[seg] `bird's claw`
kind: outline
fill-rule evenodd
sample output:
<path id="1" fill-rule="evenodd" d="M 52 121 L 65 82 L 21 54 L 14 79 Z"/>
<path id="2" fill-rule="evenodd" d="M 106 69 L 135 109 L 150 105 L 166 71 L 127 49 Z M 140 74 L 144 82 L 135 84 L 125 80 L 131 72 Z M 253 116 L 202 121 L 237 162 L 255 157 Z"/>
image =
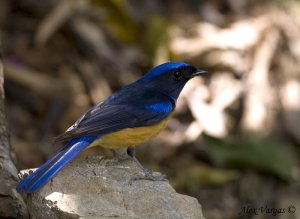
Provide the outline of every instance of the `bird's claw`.
<path id="1" fill-rule="evenodd" d="M 129 180 L 129 183 L 131 186 L 132 182 L 140 180 L 144 180 L 157 181 L 164 181 L 168 182 L 168 179 L 167 179 L 165 174 L 163 174 L 156 172 L 153 173 L 147 170 L 145 171 L 143 171 L 144 176 L 140 176 L 134 177 Z"/>

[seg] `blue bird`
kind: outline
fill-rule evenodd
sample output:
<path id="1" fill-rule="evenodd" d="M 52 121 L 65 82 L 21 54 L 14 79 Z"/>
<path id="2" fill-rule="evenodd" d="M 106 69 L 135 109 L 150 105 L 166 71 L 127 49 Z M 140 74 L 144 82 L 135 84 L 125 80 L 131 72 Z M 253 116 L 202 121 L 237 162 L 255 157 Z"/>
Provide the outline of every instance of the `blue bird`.
<path id="1" fill-rule="evenodd" d="M 135 155 L 135 146 L 142 144 L 158 134 L 166 125 L 175 108 L 177 98 L 188 80 L 205 72 L 183 62 L 167 62 L 154 68 L 138 80 L 116 92 L 111 96 L 91 108 L 84 114 L 64 133 L 57 137 L 57 141 L 68 142 L 58 152 L 35 171 L 21 181 L 17 187 L 17 192 L 32 193 L 43 186 L 82 151 L 87 147 L 98 146 L 114 150 L 118 156 L 124 155 L 124 148 L 126 151 L 126 155 L 132 158 L 139 166 L 143 171 L 145 178 L 153 180 L 157 179 L 136 160 Z"/>

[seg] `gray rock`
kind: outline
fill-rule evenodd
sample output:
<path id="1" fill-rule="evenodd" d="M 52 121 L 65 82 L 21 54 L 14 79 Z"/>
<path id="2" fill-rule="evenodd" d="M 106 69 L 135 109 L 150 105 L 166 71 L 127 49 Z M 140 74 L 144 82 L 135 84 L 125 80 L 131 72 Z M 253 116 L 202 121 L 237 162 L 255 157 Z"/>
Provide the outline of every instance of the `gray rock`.
<path id="1" fill-rule="evenodd" d="M 84 157 L 86 158 L 77 159 L 61 171 L 46 186 L 34 193 L 27 195 L 27 203 L 31 218 L 112 218 L 131 219 L 136 218 L 147 219 L 153 218 L 157 219 L 161 218 L 180 219 L 184 218 L 193 219 L 204 219 L 201 206 L 196 199 L 185 195 L 178 194 L 166 181 L 132 180 L 131 179 L 138 176 L 142 176 L 135 164 L 132 161 L 128 160 L 121 163 L 111 162 L 103 157 Z M 20 173 L 21 177 L 25 175 L 30 170 L 25 170 Z"/>

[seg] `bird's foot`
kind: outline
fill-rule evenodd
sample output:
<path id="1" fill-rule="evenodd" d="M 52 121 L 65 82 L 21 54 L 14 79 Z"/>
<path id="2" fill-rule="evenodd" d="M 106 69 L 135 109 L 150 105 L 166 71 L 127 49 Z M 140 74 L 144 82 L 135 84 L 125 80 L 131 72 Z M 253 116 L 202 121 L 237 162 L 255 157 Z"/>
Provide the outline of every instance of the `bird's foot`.
<path id="1" fill-rule="evenodd" d="M 132 184 L 132 182 L 140 180 L 144 180 L 157 181 L 164 181 L 168 182 L 168 181 L 165 174 L 162 174 L 158 172 L 143 172 L 144 176 L 140 176 L 134 177 L 130 179 L 129 183 Z"/>
<path id="2" fill-rule="evenodd" d="M 132 178 L 129 183 L 131 184 L 133 181 L 142 180 L 160 181 L 169 181 L 166 179 L 166 175 L 156 172 L 153 173 L 152 171 L 146 168 L 139 162 L 135 156 L 135 149 L 133 148 L 128 148 L 127 152 L 132 161 L 137 164 L 137 165 L 142 172 L 144 176 L 140 176 Z"/>

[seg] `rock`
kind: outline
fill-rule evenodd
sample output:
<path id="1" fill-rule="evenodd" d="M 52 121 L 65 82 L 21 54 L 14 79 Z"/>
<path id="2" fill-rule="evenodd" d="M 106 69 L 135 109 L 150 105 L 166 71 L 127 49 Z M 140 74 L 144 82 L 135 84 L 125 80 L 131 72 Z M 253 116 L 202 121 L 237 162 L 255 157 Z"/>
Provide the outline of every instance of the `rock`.
<path id="1" fill-rule="evenodd" d="M 166 181 L 130 180 L 135 177 L 142 176 L 137 167 L 131 160 L 127 160 L 121 163 L 114 162 L 103 157 L 86 157 L 77 159 L 61 171 L 46 185 L 35 193 L 27 195 L 27 203 L 31 218 L 104 218 L 120 218 L 124 219 L 135 218 L 143 218 L 141 219 L 153 218 L 157 219 L 162 218 L 182 219 L 180 218 L 199 219 L 204 219 L 202 212 L 201 206 L 196 199 L 185 195 L 178 194 Z M 21 178 L 31 170 L 25 170 L 20 172 Z M 111 161 L 110 164 L 106 161 Z"/>

